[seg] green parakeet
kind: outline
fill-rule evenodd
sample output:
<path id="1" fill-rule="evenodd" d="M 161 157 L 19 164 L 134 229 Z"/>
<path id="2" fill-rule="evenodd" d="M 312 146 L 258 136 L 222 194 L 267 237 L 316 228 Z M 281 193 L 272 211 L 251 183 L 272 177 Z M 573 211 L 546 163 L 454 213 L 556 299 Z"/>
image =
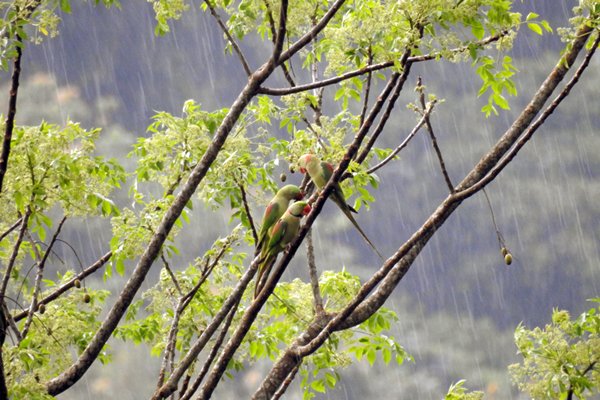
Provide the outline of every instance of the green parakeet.
<path id="1" fill-rule="evenodd" d="M 310 205 L 304 201 L 297 201 L 290 205 L 278 221 L 274 224 L 269 233 L 269 241 L 262 247 L 260 257 L 261 261 L 259 266 L 254 296 L 256 298 L 262 289 L 267 278 L 271 268 L 279 253 L 283 251 L 288 244 L 292 241 L 297 234 L 300 226 L 301 218 L 309 213 L 311 209 Z"/>
<path id="2" fill-rule="evenodd" d="M 264 213 L 260 230 L 258 234 L 258 241 L 256 244 L 256 253 L 260 252 L 264 244 L 269 242 L 269 231 L 274 224 L 280 219 L 288 207 L 289 202 L 292 200 L 300 200 L 303 198 L 303 194 L 299 188 L 295 185 L 286 185 L 280 188 L 274 197 L 267 206 Z"/>
<path id="3" fill-rule="evenodd" d="M 299 158 L 298 165 L 301 173 L 305 174 L 308 173 L 315 186 L 320 190 L 324 188 L 332 175 L 335 168 L 330 163 L 324 162 L 314 155 L 310 154 L 305 154 Z M 331 193 L 330 197 L 342 211 L 359 232 L 363 238 L 379 257 L 383 260 L 383 257 L 358 224 L 351 213 L 358 213 L 353 207 L 347 204 L 340 185 L 336 182 Z"/>

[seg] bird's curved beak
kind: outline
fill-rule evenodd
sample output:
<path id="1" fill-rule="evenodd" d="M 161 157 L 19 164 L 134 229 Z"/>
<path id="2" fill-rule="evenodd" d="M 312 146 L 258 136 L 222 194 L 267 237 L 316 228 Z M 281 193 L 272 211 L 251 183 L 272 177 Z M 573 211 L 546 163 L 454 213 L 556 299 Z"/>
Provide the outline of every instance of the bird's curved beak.
<path id="1" fill-rule="evenodd" d="M 295 199 L 298 200 L 302 200 L 304 198 L 305 194 L 304 192 L 299 192 L 301 193 L 297 195 Z"/>
<path id="2" fill-rule="evenodd" d="M 299 169 L 302 174 L 306 174 L 306 172 L 307 172 L 305 168 L 301 167 Z"/>
<path id="3" fill-rule="evenodd" d="M 302 214 L 305 215 L 309 214 L 311 210 L 312 209 L 310 205 L 307 204 L 304 208 Z"/>

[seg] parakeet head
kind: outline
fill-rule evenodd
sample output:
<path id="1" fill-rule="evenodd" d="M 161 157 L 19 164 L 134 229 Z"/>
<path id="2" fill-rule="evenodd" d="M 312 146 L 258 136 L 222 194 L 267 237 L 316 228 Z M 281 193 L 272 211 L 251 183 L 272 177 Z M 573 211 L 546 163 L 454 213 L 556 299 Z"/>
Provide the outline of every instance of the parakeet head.
<path id="1" fill-rule="evenodd" d="M 296 217 L 301 217 L 308 214 L 311 210 L 311 206 L 305 201 L 297 201 L 288 207 L 287 212 L 292 215 Z"/>
<path id="2" fill-rule="evenodd" d="M 307 170 L 312 163 L 318 162 L 318 158 L 312 154 L 308 153 L 309 154 L 305 154 L 299 158 L 298 163 L 299 168 L 301 173 L 306 174 Z"/>
<path id="3" fill-rule="evenodd" d="M 294 199 L 295 200 L 300 200 L 304 197 L 304 193 L 300 190 L 298 186 L 289 184 L 291 185 L 286 185 L 279 189 L 278 193 L 276 194 L 283 196 L 287 199 L 290 200 Z"/>

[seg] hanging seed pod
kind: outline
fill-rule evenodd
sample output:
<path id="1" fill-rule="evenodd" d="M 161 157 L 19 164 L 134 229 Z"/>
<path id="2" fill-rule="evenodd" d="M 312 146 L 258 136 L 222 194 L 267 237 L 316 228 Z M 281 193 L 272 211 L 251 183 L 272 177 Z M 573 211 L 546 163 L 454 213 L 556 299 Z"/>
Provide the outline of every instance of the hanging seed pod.
<path id="1" fill-rule="evenodd" d="M 502 247 L 501 249 L 501 253 L 504 258 L 508 253 L 508 251 L 506 247 Z"/>
<path id="2" fill-rule="evenodd" d="M 81 281 L 79 279 L 75 279 L 73 284 L 75 284 L 73 285 L 77 288 L 80 288 L 81 286 Z"/>
<path id="3" fill-rule="evenodd" d="M 280 178 L 280 179 L 282 182 L 286 182 L 287 178 L 287 175 L 285 173 L 281 173 Z"/>
<path id="4" fill-rule="evenodd" d="M 46 310 L 46 308 L 45 304 L 40 304 L 38 307 L 38 311 L 40 314 L 44 314 Z"/>
<path id="5" fill-rule="evenodd" d="M 87 293 L 85 294 L 83 299 L 85 303 L 89 303 L 91 300 L 91 296 Z"/>
<path id="6" fill-rule="evenodd" d="M 507 265 L 511 265 L 513 258 L 511 254 L 509 253 L 507 253 L 504 258 L 505 264 Z"/>

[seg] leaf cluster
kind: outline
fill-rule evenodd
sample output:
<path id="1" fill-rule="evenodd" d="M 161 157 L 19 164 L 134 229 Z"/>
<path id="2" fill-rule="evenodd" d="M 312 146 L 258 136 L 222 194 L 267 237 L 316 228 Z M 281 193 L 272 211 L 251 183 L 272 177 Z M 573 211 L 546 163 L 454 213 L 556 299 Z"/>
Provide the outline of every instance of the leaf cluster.
<path id="1" fill-rule="evenodd" d="M 585 399 L 600 393 L 600 307 L 594 307 L 583 313 L 579 317 L 572 319 L 567 311 L 557 309 L 553 311 L 551 323 L 542 328 L 537 327 L 530 330 L 521 325 L 515 330 L 515 341 L 519 353 L 523 358 L 523 362 L 509 366 L 509 371 L 513 380 L 521 390 L 528 393 L 534 399 L 567 399 L 574 395 L 580 399 Z M 600 299 L 593 299 L 595 303 L 600 303 Z"/>

